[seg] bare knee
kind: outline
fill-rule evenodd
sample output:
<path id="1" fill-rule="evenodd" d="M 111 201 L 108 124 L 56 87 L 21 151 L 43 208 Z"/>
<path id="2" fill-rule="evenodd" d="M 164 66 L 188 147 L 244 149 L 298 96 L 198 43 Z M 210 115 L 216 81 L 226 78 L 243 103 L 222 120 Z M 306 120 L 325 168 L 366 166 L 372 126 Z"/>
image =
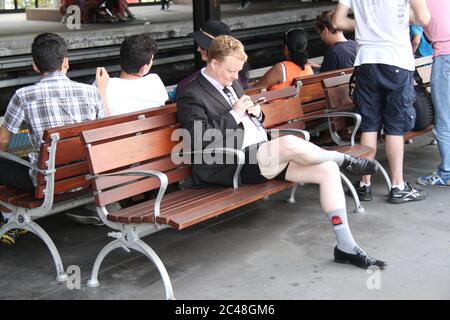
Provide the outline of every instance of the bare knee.
<path id="1" fill-rule="evenodd" d="M 299 152 L 299 146 L 301 146 L 305 141 L 302 139 L 293 135 L 285 135 L 287 136 L 280 137 L 279 140 L 280 147 L 289 152 L 290 153 L 294 153 Z"/>
<path id="2" fill-rule="evenodd" d="M 327 161 L 317 165 L 319 175 L 321 176 L 322 181 L 330 181 L 330 179 L 340 179 L 340 170 L 338 165 L 333 161 Z"/>

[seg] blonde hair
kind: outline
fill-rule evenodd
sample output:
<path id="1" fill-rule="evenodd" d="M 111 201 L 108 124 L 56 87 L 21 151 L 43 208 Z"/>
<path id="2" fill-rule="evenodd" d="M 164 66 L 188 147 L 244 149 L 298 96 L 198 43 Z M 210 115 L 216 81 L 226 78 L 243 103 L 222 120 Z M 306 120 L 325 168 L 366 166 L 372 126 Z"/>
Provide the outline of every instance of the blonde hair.
<path id="1" fill-rule="evenodd" d="M 248 57 L 245 52 L 243 44 L 238 40 L 230 36 L 226 35 L 221 35 L 216 37 L 215 37 L 210 46 L 208 50 L 208 62 L 214 59 L 221 62 L 228 56 L 233 56 L 246 62 Z"/>

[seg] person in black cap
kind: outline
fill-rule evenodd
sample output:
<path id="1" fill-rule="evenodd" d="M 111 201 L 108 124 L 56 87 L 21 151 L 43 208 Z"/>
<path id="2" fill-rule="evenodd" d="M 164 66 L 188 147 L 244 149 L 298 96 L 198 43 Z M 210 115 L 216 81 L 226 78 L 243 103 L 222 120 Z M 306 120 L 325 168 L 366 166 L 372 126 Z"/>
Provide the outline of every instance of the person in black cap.
<path id="1" fill-rule="evenodd" d="M 220 35 L 231 35 L 231 30 L 226 24 L 221 21 L 215 20 L 208 20 L 199 30 L 192 33 L 191 35 L 197 45 L 197 51 L 200 55 L 202 60 L 206 63 L 208 59 L 208 54 L 207 50 L 209 49 L 210 45 L 214 38 Z M 185 88 L 189 84 L 200 74 L 200 70 L 199 70 L 185 78 L 178 83 L 176 88 L 175 97 L 170 97 L 174 100 Z M 248 69 L 244 68 L 239 74 L 239 82 L 241 86 L 245 89 L 249 87 L 248 79 L 247 74 Z"/>

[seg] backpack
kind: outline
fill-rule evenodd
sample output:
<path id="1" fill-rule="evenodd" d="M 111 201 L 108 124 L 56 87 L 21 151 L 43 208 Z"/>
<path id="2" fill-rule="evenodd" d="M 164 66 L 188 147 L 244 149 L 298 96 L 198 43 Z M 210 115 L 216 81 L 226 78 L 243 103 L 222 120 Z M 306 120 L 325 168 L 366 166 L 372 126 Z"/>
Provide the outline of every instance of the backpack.
<path id="1" fill-rule="evenodd" d="M 416 112 L 416 121 L 414 126 L 413 131 L 420 131 L 425 129 L 434 123 L 434 109 L 430 91 L 429 93 L 426 86 L 423 82 L 416 69 L 414 72 L 414 78 L 417 84 L 414 88 L 416 95 L 416 99 L 414 105 Z"/>

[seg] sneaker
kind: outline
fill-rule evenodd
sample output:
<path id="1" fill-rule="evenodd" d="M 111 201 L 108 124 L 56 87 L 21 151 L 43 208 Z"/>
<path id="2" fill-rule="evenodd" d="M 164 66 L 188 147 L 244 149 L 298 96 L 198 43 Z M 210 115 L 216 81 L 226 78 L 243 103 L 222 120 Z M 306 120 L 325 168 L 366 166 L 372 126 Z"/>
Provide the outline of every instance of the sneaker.
<path id="1" fill-rule="evenodd" d="M 394 204 L 399 204 L 412 201 L 418 201 L 423 200 L 425 199 L 427 194 L 426 191 L 421 190 L 417 189 L 413 186 L 410 184 L 405 182 L 405 189 L 401 190 L 398 188 L 393 187 L 390 192 L 388 202 Z"/>
<path id="2" fill-rule="evenodd" d="M 362 186 L 360 185 L 360 181 L 358 180 L 353 183 L 353 185 L 355 189 L 357 194 L 360 201 L 369 201 L 373 200 L 371 186 Z M 347 190 L 347 194 L 350 196 L 353 196 L 350 190 L 351 189 Z"/>
<path id="3" fill-rule="evenodd" d="M 16 241 L 19 236 L 27 233 L 28 231 L 29 230 L 21 229 L 13 229 L 8 231 L 2 235 L 0 241 L 5 244 L 9 245 L 13 245 Z M 7 221 L 5 220 L 3 216 L 0 211 L 0 227 L 2 227 Z"/>
<path id="4" fill-rule="evenodd" d="M 450 186 L 450 179 L 447 179 L 443 178 L 436 173 L 438 172 L 436 172 L 429 176 L 424 176 L 420 177 L 417 179 L 417 183 L 424 186 L 432 186 L 441 187 Z"/>
<path id="5" fill-rule="evenodd" d="M 16 241 L 19 236 L 18 232 L 16 232 L 20 229 L 13 229 L 8 231 L 1 236 L 1 242 L 8 245 L 12 245 L 15 244 Z"/>

